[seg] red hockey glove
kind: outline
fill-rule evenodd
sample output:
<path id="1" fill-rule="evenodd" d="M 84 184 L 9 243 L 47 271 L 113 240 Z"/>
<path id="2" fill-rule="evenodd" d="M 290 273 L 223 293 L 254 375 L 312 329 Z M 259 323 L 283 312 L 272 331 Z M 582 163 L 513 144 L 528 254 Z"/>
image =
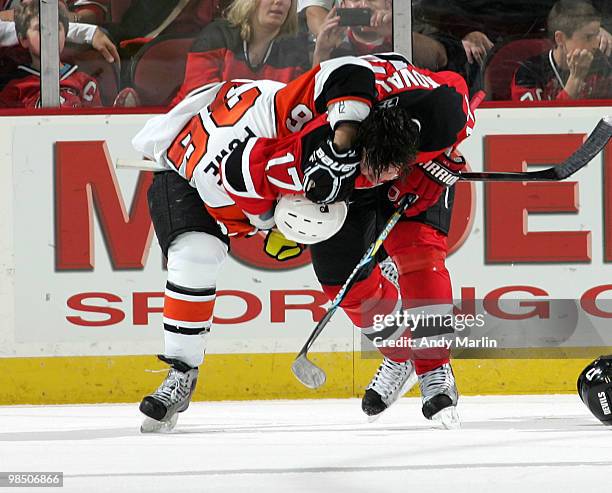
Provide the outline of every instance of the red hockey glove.
<path id="1" fill-rule="evenodd" d="M 419 197 L 415 204 L 408 209 L 406 213 L 407 216 L 415 216 L 426 210 L 437 202 L 444 189 L 453 185 L 459 180 L 459 172 L 465 167 L 466 162 L 463 156 L 457 150 L 449 150 L 433 160 L 429 162 L 415 164 L 414 168 L 398 187 L 403 195 L 407 193 L 413 193 Z"/>

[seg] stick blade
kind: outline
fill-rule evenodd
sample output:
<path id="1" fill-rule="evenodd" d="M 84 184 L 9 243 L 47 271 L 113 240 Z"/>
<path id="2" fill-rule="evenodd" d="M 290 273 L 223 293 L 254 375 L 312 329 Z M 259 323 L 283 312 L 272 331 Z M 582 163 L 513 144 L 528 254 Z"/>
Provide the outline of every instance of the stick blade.
<path id="1" fill-rule="evenodd" d="M 326 375 L 324 371 L 309 360 L 307 358 L 305 354 L 301 354 L 293 361 L 291 368 L 293 373 L 298 380 L 305 386 L 312 389 L 316 389 L 322 386 L 326 380 Z"/>
<path id="2" fill-rule="evenodd" d="M 564 179 L 570 176 L 580 169 L 587 165 L 607 144 L 612 136 L 612 116 L 606 116 L 600 120 L 595 128 L 588 137 L 584 144 L 561 165 L 556 167 L 555 172 L 558 179 Z"/>

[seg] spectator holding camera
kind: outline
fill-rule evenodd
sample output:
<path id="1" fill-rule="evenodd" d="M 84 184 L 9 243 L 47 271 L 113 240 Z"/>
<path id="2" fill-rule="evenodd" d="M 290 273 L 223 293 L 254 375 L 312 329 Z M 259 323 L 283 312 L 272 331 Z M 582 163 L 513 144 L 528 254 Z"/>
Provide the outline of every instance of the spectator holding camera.
<path id="1" fill-rule="evenodd" d="M 512 99 L 518 101 L 560 100 L 577 99 L 603 99 L 612 97 L 612 81 L 610 59 L 600 48 L 601 15 L 589 2 L 582 0 L 559 0 L 549 12 L 547 23 L 549 35 L 554 43 L 554 48 L 540 55 L 528 59 L 516 71 L 512 82 L 511 91 Z"/>
<path id="2" fill-rule="evenodd" d="M 341 0 L 339 8 L 332 7 L 320 24 L 313 59 L 313 64 L 332 58 L 348 55 L 363 55 L 378 52 L 393 51 L 392 30 L 393 19 L 390 0 Z M 429 35 L 413 32 L 413 59 L 415 64 L 435 71 L 448 68 L 460 71 L 465 61 L 459 42 L 448 35 L 438 34 Z"/>
<path id="3" fill-rule="evenodd" d="M 16 7 L 14 18 L 18 41 L 22 47 L 28 50 L 31 60 L 30 66 L 20 65 L 18 69 L 19 73 L 16 78 L 10 80 L 0 93 L 0 107 L 25 108 L 37 108 L 41 106 L 40 76 L 41 60 L 39 14 L 39 5 L 37 1 L 22 3 Z M 96 80 L 83 72 L 79 72 L 76 66 L 60 63 L 60 107 L 84 107 L 101 106 L 101 101 Z M 64 4 L 59 5 L 59 50 L 60 56 L 63 49 L 68 29 L 69 14 Z"/>
<path id="4" fill-rule="evenodd" d="M 313 59 L 313 65 L 318 64 L 322 61 L 346 55 L 364 55 L 379 52 L 392 51 L 392 17 L 390 0 L 341 0 L 339 8 L 334 6 L 328 13 L 321 25 L 317 36 Z"/>
<path id="5" fill-rule="evenodd" d="M 184 82 L 172 102 L 175 105 L 193 90 L 209 83 L 242 78 L 255 80 L 268 79 L 289 82 L 309 69 L 310 63 L 306 36 L 297 36 L 297 23 L 296 0 L 234 0 L 229 6 L 224 19 L 214 21 L 202 30 L 192 45 L 187 59 Z"/>

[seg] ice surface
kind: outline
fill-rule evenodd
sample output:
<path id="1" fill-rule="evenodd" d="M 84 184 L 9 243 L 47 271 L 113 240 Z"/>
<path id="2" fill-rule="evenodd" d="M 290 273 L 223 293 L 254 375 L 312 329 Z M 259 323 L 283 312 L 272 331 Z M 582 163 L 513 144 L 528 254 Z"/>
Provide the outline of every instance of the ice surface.
<path id="1" fill-rule="evenodd" d="M 265 401 L 194 403 L 180 419 L 174 434 L 144 436 L 138 432 L 141 418 L 136 405 L 36 406 L 0 407 L 0 471 L 64 471 L 64 492 L 218 492 L 380 492 L 490 492 L 608 492 L 612 470 L 612 427 L 605 427 L 595 420 L 575 395 L 554 396 L 511 396 L 461 397 L 459 410 L 464 426 L 459 430 L 436 430 L 421 416 L 419 399 L 402 399 L 379 420 L 368 424 L 357 399 L 337 400 Z"/>

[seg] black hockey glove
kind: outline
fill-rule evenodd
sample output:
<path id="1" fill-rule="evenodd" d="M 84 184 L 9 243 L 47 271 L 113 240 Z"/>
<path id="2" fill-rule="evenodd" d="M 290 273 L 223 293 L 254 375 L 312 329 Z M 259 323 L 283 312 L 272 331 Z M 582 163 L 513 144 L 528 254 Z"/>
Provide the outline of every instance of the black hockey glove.
<path id="1" fill-rule="evenodd" d="M 354 182 L 359 170 L 360 158 L 353 149 L 342 153 L 335 150 L 331 141 L 328 139 L 314 150 L 304 165 L 304 175 L 303 188 L 306 198 L 316 203 L 326 204 L 347 199 L 354 188 Z"/>

